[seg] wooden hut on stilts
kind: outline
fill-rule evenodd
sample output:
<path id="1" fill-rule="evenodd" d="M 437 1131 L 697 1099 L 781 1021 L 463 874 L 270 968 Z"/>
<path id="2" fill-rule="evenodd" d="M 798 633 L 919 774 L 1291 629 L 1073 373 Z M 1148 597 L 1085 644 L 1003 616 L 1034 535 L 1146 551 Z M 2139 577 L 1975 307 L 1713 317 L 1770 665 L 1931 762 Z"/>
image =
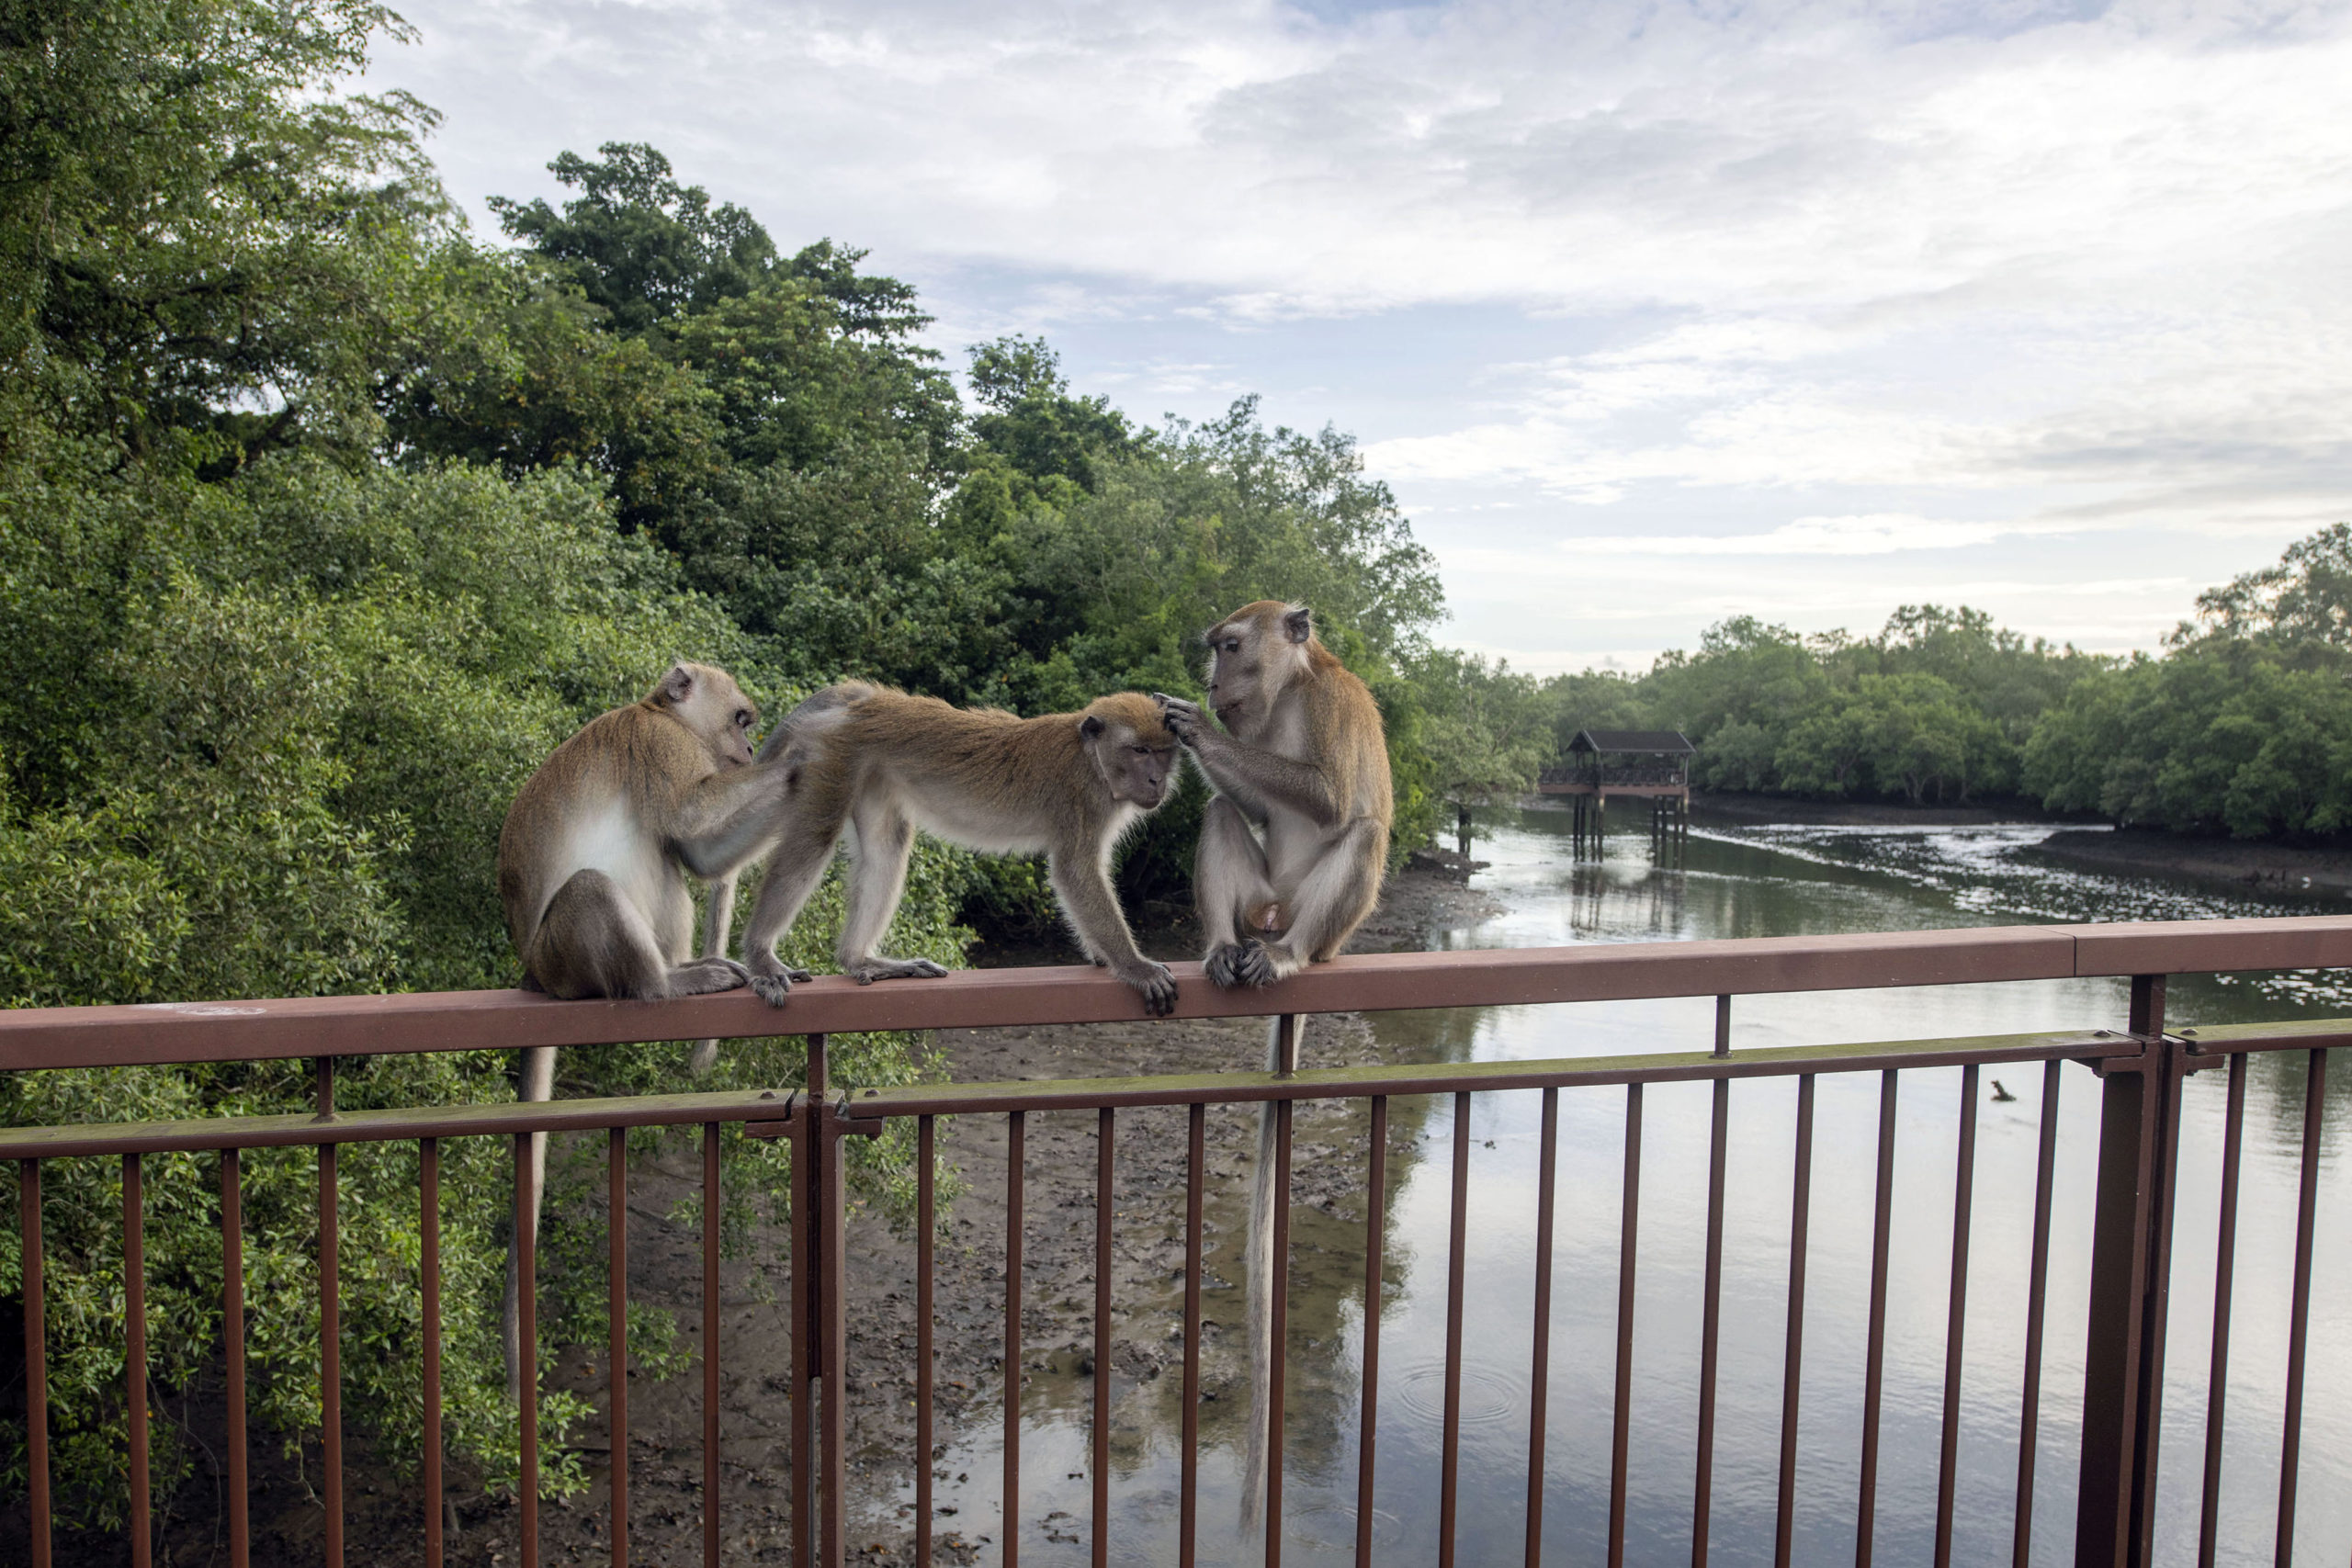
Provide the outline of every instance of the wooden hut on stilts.
<path id="1" fill-rule="evenodd" d="M 1574 852 L 1600 854 L 1608 799 L 1614 795 L 1645 802 L 1652 851 L 1657 859 L 1678 853 L 1687 841 L 1690 805 L 1689 765 L 1696 748 L 1679 730 L 1643 731 L 1581 729 L 1569 743 L 1570 761 L 1566 767 L 1545 771 L 1539 778 L 1539 793 L 1572 798 Z"/>

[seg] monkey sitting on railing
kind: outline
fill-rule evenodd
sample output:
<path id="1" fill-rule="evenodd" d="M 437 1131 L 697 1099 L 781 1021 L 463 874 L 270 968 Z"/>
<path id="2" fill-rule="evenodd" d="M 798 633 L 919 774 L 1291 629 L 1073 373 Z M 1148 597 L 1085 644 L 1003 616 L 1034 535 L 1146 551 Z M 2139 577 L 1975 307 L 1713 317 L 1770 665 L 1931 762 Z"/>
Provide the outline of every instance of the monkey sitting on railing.
<path id="1" fill-rule="evenodd" d="M 505 818 L 499 844 L 497 885 L 526 986 L 566 999 L 597 997 L 650 999 L 728 990 L 747 983 L 746 970 L 724 957 L 690 958 L 695 907 L 684 875 L 728 878 L 756 849 L 786 783 L 783 770 L 755 766 L 750 736 L 758 710 L 726 671 L 681 661 L 640 701 L 599 715 L 558 748 L 526 783 Z M 552 1046 L 522 1051 L 518 1099 L 540 1102 L 551 1095 L 556 1053 Z M 504 1320 L 510 1396 L 519 1393 L 520 1370 L 514 1257 L 510 1250 Z M 532 1134 L 526 1223 L 536 1230 L 543 1184 L 545 1134 Z"/>

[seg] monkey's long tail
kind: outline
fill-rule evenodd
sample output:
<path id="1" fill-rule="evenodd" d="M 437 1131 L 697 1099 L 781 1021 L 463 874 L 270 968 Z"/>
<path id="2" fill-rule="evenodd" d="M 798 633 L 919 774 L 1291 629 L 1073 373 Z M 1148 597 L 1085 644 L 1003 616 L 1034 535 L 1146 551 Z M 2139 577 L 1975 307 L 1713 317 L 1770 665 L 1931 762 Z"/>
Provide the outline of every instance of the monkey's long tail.
<path id="1" fill-rule="evenodd" d="M 1282 1348 L 1272 1344 L 1272 1236 L 1275 1193 L 1277 1117 L 1273 1100 L 1261 1104 L 1257 1156 L 1253 1172 L 1245 1261 L 1245 1312 L 1250 1337 L 1250 1394 L 1244 1443 L 1239 1517 L 1244 1530 L 1256 1531 L 1263 1520 L 1267 1452 L 1267 1422 L 1273 1378 L 1280 1374 Z M 1278 1072 L 1284 1068 L 1283 1019 L 1270 1018 L 1266 1071 Z M 1294 1021 L 1292 1043 L 1295 1047 L 1297 1021 Z"/>

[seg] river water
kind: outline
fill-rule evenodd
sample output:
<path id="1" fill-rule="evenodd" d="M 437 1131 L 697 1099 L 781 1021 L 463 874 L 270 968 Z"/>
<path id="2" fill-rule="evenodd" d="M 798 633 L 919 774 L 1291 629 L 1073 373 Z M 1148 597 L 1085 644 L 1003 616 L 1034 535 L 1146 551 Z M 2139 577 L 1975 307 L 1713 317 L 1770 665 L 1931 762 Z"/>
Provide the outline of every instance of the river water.
<path id="1" fill-rule="evenodd" d="M 1678 864 L 1656 865 L 1643 833 L 1612 836 L 1600 861 L 1571 857 L 1566 814 L 1528 809 L 1498 826 L 1474 882 L 1502 906 L 1489 919 L 1426 935 L 1443 949 L 1737 937 L 2007 923 L 2341 912 L 2342 902 L 2083 874 L 2036 856 L 2044 828 L 1694 829 Z M 1628 1563 L 1690 1562 L 1712 1090 L 1674 1084 L 1645 1090 L 1631 1430 Z M 1524 1543 L 1539 1093 L 1483 1094 L 1473 1100 L 1458 1551 L 1468 1565 L 1518 1561 Z M 1744 1565 L 1773 1561 L 1796 1085 L 1781 1078 L 1732 1086 L 1710 1562 Z M 1544 1512 L 1545 1562 L 1605 1560 L 1626 1093 L 1613 1088 L 1561 1093 Z M 1880 1081 L 1866 1073 L 1818 1079 L 1794 1529 L 1797 1562 L 1853 1560 Z M 2007 1562 L 2011 1547 L 2041 1069 L 2031 1066 L 1982 1075 L 1970 1256 L 1954 1562 Z M 1929 1561 L 1937 1491 L 1961 1070 L 1906 1071 L 1901 1080 L 1875 1548 L 1882 1563 Z M 2306 1057 L 2294 1053 L 2252 1059 L 2243 1158 L 2220 1562 L 2271 1562 Z M 1382 1562 L 1436 1560 L 1453 1100 L 1416 1104 L 1413 1137 L 1392 1161 L 1377 1448 Z M 1352 1562 L 1363 1265 L 1351 1235 L 1304 1210 L 1296 1225 L 1284 1562 Z M 2352 1550 L 2352 1183 L 2342 1151 L 2352 1113 L 2352 1063 L 2331 1075 L 2311 1329 L 2296 1562 L 2341 1564 Z M 2123 1026 L 2126 984 L 2105 979 L 1739 998 L 1733 1048 Z M 2195 1561 L 2225 1078 L 2217 1069 L 2188 1082 L 2164 1424 L 2158 1561 Z M 2071 1562 L 2098 1088 L 2087 1068 L 2063 1066 L 2032 1561 Z M 1494 1060 L 1703 1049 L 1713 1036 L 1711 998 L 1383 1015 L 1374 1021 L 1391 1059 Z M 2352 1012 L 2352 976 L 2307 972 L 2178 980 L 2167 1003 L 2172 1026 Z M 1173 1404 L 1122 1448 L 1114 1562 L 1172 1562 Z M 1023 1434 L 1024 1472 L 1051 1478 L 1023 1509 L 1087 1517 L 1083 1403 L 1037 1411 Z M 1227 1440 L 1203 1455 L 1203 1562 L 1224 1561 L 1238 1502 L 1238 1444 Z M 1023 1530 L 1031 1562 L 1079 1561 L 1067 1535 Z M 992 1439 L 977 1436 L 955 1462 L 992 1474 Z"/>

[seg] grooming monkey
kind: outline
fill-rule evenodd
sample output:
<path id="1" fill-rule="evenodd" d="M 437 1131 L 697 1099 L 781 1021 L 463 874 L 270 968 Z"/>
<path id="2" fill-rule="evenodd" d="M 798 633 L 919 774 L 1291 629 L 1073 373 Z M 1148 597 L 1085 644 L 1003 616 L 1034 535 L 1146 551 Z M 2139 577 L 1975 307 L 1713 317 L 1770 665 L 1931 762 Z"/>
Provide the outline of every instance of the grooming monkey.
<path id="1" fill-rule="evenodd" d="M 525 784 L 504 820 L 499 845 L 498 884 L 511 935 L 529 985 L 563 999 L 599 997 L 653 999 L 728 990 L 747 983 L 745 969 L 722 956 L 690 958 L 695 908 L 683 874 L 728 878 L 755 850 L 786 784 L 782 771 L 755 767 L 750 735 L 758 712 L 728 672 L 708 665 L 674 663 L 644 699 L 597 716 L 559 747 Z M 537 1102 L 550 1098 L 556 1049 L 534 1046 L 522 1052 L 520 1100 Z M 514 1261 L 510 1248 L 504 1320 L 510 1396 L 519 1394 L 521 1372 Z M 527 1222 L 536 1229 L 544 1178 L 545 1135 L 530 1139 Z"/>
<path id="2" fill-rule="evenodd" d="M 1262 986 L 1333 956 L 1376 903 L 1385 871 L 1393 808 L 1389 767 L 1379 711 L 1367 687 L 1316 638 L 1306 607 L 1263 600 L 1245 606 L 1209 631 L 1208 704 L 1224 730 L 1207 725 L 1197 704 L 1156 694 L 1169 725 L 1216 792 L 1204 813 L 1195 866 L 1195 900 L 1206 934 L 1205 972 L 1219 987 Z"/>
<path id="3" fill-rule="evenodd" d="M 1316 638 L 1307 607 L 1261 600 L 1240 608 L 1208 632 L 1207 704 L 1225 728 L 1212 728 L 1191 701 L 1156 694 L 1170 727 L 1216 792 L 1204 813 L 1195 865 L 1195 901 L 1207 940 L 1205 973 L 1218 987 L 1262 986 L 1332 957 L 1375 905 L 1385 873 L 1393 808 L 1390 772 L 1380 715 L 1368 688 Z M 1283 1348 L 1272 1344 L 1271 1277 L 1272 1205 L 1288 1198 L 1273 1191 L 1275 1118 L 1270 1102 L 1262 1106 L 1247 1243 L 1245 1310 L 1250 1324 L 1252 1409 L 1261 1413 Z M 1244 1522 L 1255 1524 L 1261 1504 L 1264 1457 L 1262 1423 L 1253 1419 L 1245 1442 L 1242 1506 Z M 1295 1066 L 1296 1028 L 1286 1043 L 1279 1018 L 1270 1030 L 1268 1072 Z"/>
<path id="4" fill-rule="evenodd" d="M 863 682 L 845 682 L 814 694 L 778 725 L 759 755 L 786 763 L 794 782 L 766 824 L 767 864 L 743 942 L 752 987 L 778 1005 L 794 979 L 807 978 L 781 964 L 774 950 L 816 886 L 845 831 L 850 856 L 845 917 L 837 946 L 842 972 L 858 981 L 945 975 L 932 960 L 883 957 L 875 953 L 902 897 L 915 828 L 983 853 L 1046 853 L 1050 882 L 1063 913 L 1088 956 L 1140 993 L 1148 1012 L 1163 1016 L 1173 1009 L 1177 987 L 1169 969 L 1139 953 L 1108 874 L 1112 854 L 1123 836 L 1165 800 L 1176 743 L 1152 699 L 1133 692 L 1101 697 L 1080 712 L 1022 719 L 996 710 L 969 710 Z M 713 889 L 713 928 L 719 898 L 732 889 Z"/>

